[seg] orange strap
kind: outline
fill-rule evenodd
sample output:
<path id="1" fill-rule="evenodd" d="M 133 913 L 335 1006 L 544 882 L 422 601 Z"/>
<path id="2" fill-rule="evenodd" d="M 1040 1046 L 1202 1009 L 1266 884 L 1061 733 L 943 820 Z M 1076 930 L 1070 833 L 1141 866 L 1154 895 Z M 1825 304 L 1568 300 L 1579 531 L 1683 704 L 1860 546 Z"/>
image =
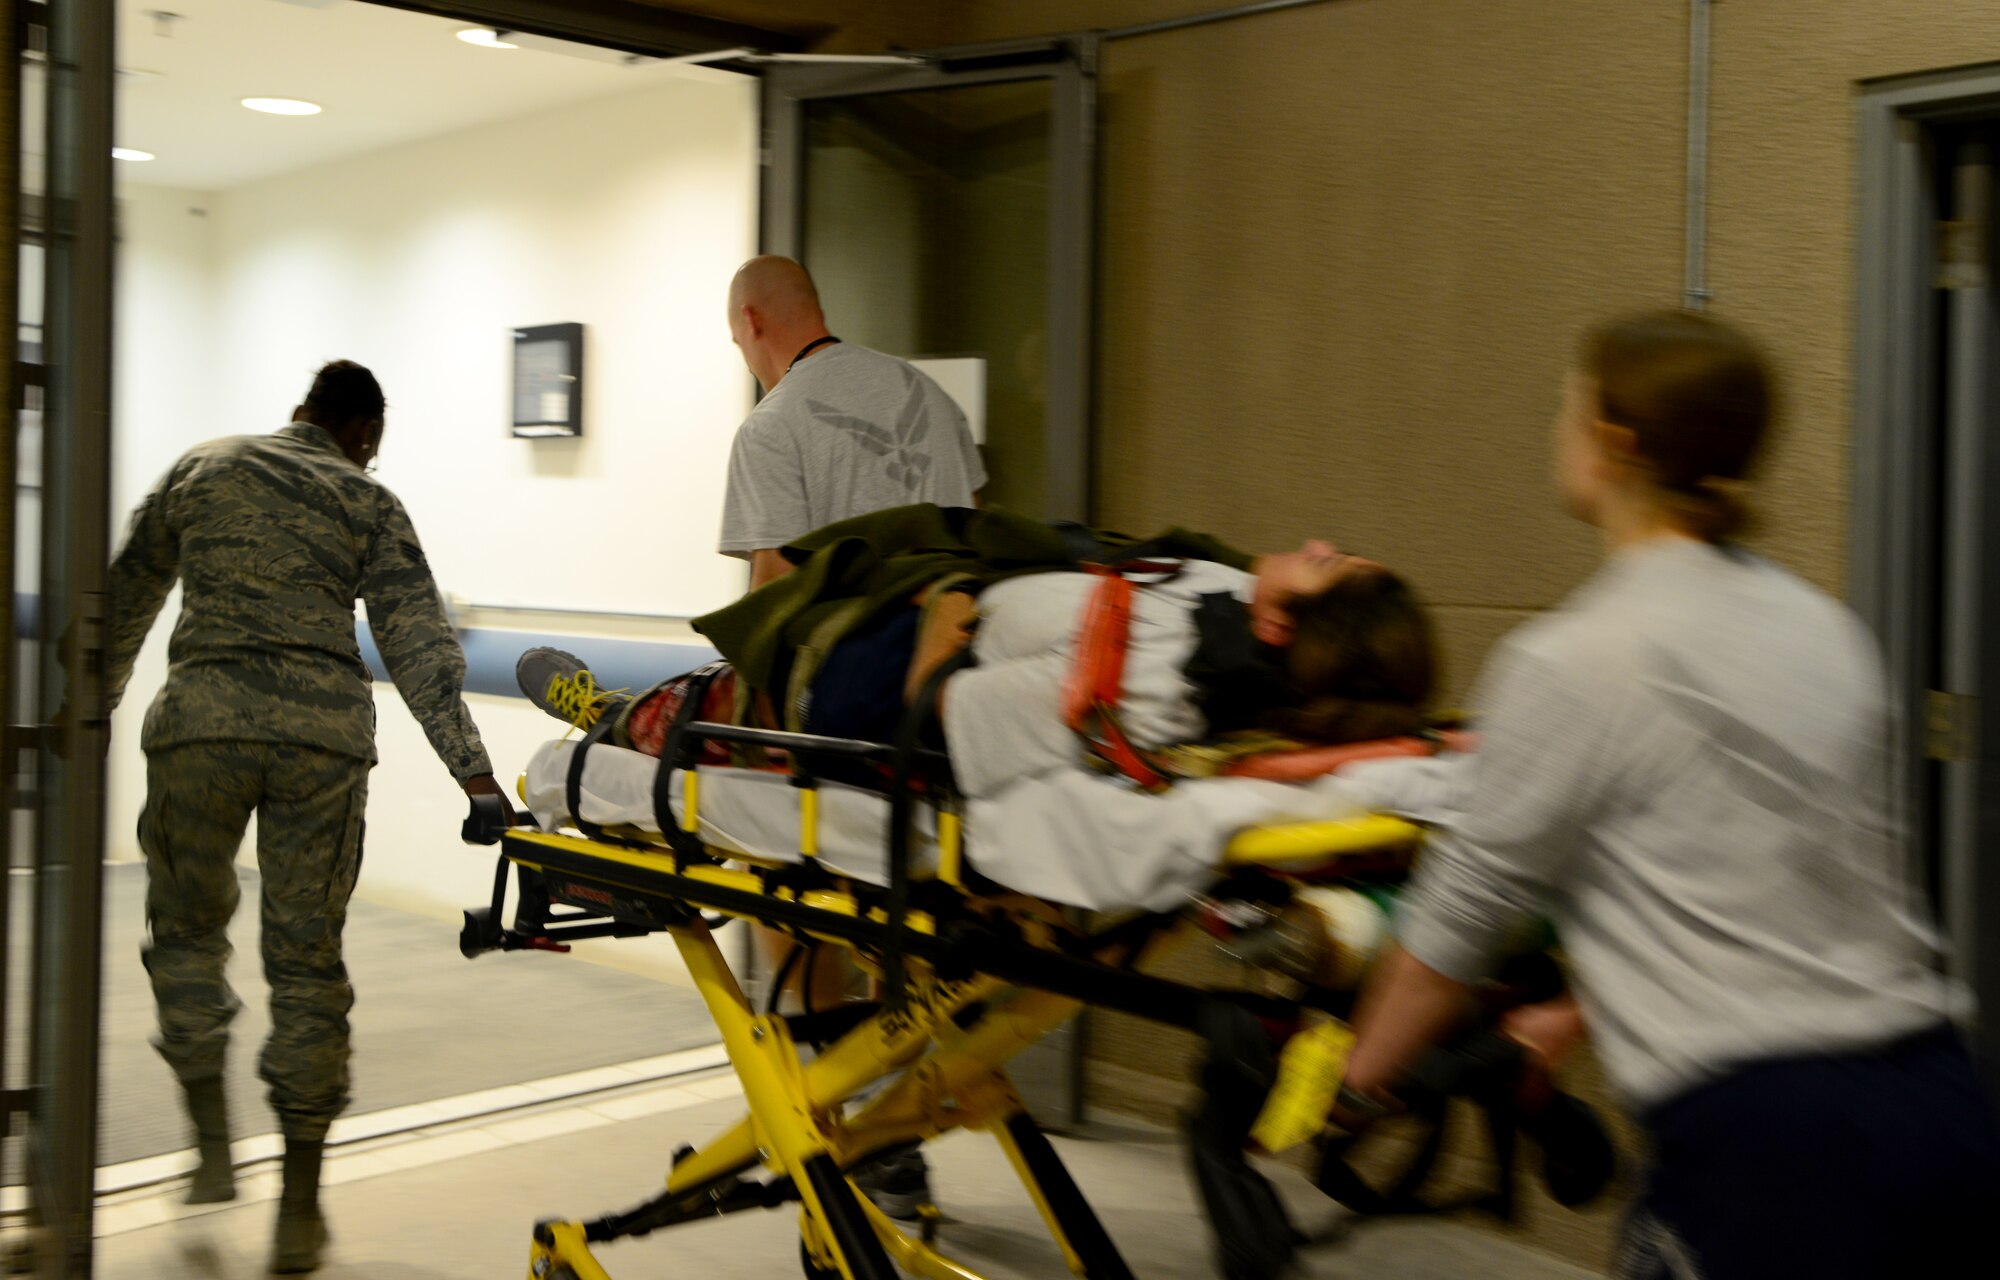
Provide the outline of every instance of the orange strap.
<path id="1" fill-rule="evenodd" d="M 1135 585 L 1126 572 L 1177 573 L 1178 567 L 1146 563 L 1120 568 L 1086 564 L 1085 570 L 1101 576 L 1079 623 L 1072 665 L 1063 689 L 1062 712 L 1065 725 L 1080 736 L 1090 754 L 1111 770 L 1124 775 L 1148 791 L 1165 789 L 1172 777 L 1130 741 L 1117 720 L 1117 710 L 1122 697 L 1122 681 Z"/>

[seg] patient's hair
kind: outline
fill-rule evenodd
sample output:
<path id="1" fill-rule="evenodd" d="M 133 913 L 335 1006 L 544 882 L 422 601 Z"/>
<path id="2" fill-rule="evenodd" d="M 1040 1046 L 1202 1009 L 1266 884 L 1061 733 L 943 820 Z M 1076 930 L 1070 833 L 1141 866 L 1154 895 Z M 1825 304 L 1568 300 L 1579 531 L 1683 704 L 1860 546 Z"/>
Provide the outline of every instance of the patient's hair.
<path id="1" fill-rule="evenodd" d="M 1711 317 L 1683 311 L 1663 311 L 1602 323 L 1585 335 L 1581 367 L 1596 384 L 1603 421 L 1631 430 L 1637 453 L 1653 471 L 1655 482 L 1669 509 L 1698 537 L 1717 542 L 1733 536 L 1747 524 L 1747 511 L 1737 493 L 1757 457 L 1775 410 L 1775 379 L 1761 350 L 1745 334 Z"/>
<path id="2" fill-rule="evenodd" d="M 1433 694 L 1437 663 L 1429 619 L 1406 582 L 1389 571 L 1373 569 L 1347 574 L 1322 593 L 1297 601 L 1291 609 L 1296 631 L 1285 657 L 1288 674 L 1302 701 L 1273 713 L 1266 727 L 1296 738 L 1325 744 L 1364 741 L 1415 734 L 1425 726 L 1424 711 Z"/>
<path id="3" fill-rule="evenodd" d="M 318 371 L 304 404 L 317 423 L 331 431 L 338 431 L 358 423 L 369 423 L 383 417 L 387 405 L 377 379 L 368 368 L 348 360 L 334 360 Z"/>

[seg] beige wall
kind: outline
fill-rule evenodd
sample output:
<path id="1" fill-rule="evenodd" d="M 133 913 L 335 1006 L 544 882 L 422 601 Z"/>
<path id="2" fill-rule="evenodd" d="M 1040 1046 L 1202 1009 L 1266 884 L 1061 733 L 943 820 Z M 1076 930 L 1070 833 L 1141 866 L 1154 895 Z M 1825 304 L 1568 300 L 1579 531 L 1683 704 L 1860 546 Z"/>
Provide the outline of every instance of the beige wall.
<path id="1" fill-rule="evenodd" d="M 1448 3 L 1332 5 L 1114 44 L 1105 59 L 1104 212 L 1099 509 L 1110 524 L 1142 528 L 1170 517 L 1262 549 L 1321 532 L 1403 569 L 1434 608 L 1448 646 L 1450 687 L 1461 696 L 1479 654 L 1528 610 L 1549 605 L 1587 570 L 1589 542 L 1547 503 L 1543 440 L 1574 317 L 1621 305 L 1636 287 L 1654 304 L 1674 297 L 1678 210 L 1632 205 L 1628 187 L 1672 187 L 1679 164 L 1677 87 L 1683 72 L 1672 15 L 1620 7 Z M 1568 47 L 1572 60 L 1548 59 L 1526 95 L 1522 70 L 1550 47 Z M 1610 168 L 1625 175 L 1617 185 L 1591 181 Z"/>
<path id="2" fill-rule="evenodd" d="M 1108 523 L 1139 528 L 1170 519 L 1205 525 L 1258 547 L 1322 530 L 1404 567 L 1440 613 L 1459 694 L 1488 643 L 1521 618 L 1560 599 L 1591 567 L 1594 547 L 1548 500 L 1544 439 L 1560 376 L 1578 328 L 1610 310 L 1678 301 L 1681 287 L 1688 7 L 1673 0 L 1332 0 L 1322 5 L 1110 44 L 1104 51 L 1099 513 Z M 1765 475 L 1763 547 L 1816 582 L 1838 591 L 1845 577 L 1855 197 L 1855 85 L 1864 79 L 2000 58 L 2000 27 L 1987 0 L 1765 0 L 1715 5 L 1710 278 L 1717 313 L 1745 323 L 1772 347 L 1788 378 L 1788 423 Z M 1127 24 L 1219 7 L 1204 0 L 977 0 L 960 8 L 948 36 L 964 40 Z"/>

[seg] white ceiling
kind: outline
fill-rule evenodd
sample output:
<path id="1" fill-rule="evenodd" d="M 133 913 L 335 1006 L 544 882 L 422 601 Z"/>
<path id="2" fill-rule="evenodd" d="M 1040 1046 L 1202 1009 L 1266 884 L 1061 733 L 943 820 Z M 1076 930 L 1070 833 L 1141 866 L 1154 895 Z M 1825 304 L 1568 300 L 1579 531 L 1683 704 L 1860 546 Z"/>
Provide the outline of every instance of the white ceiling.
<path id="1" fill-rule="evenodd" d="M 156 161 L 115 165 L 121 182 L 217 190 L 359 154 L 596 97 L 640 88 L 669 76 L 726 74 L 666 64 L 627 64 L 619 54 L 550 42 L 512 50 L 481 49 L 454 38 L 467 24 L 351 0 L 119 0 L 118 63 L 120 74 L 116 145 L 156 153 Z M 294 118 L 256 114 L 238 103 L 253 96 L 304 98 L 325 108 L 318 116 Z M 163 37 L 151 10 L 181 14 Z"/>

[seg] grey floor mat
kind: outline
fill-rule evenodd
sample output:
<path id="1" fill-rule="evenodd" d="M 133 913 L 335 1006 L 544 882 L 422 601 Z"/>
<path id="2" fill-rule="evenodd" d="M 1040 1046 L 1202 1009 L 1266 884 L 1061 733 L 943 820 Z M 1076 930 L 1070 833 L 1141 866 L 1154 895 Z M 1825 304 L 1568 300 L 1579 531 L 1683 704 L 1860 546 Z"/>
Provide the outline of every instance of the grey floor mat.
<path id="1" fill-rule="evenodd" d="M 456 950 L 456 930 L 438 920 L 356 901 L 346 928 L 346 957 L 358 998 L 354 1012 L 353 1113 L 374 1111 L 623 1062 L 715 1042 L 713 1026 L 693 991 L 565 956 L 530 953 L 492 955 L 468 962 Z M 150 987 L 141 959 L 145 873 L 139 865 L 107 869 L 99 1164 L 111 1164 L 181 1149 L 189 1142 L 171 1074 L 149 1043 L 156 1026 Z M 270 1025 L 257 945 L 259 884 L 254 871 L 240 871 L 243 899 L 230 933 L 236 949 L 228 974 L 244 1006 L 233 1026 L 229 1060 L 231 1106 L 237 1137 L 274 1131 L 255 1059 Z"/>

